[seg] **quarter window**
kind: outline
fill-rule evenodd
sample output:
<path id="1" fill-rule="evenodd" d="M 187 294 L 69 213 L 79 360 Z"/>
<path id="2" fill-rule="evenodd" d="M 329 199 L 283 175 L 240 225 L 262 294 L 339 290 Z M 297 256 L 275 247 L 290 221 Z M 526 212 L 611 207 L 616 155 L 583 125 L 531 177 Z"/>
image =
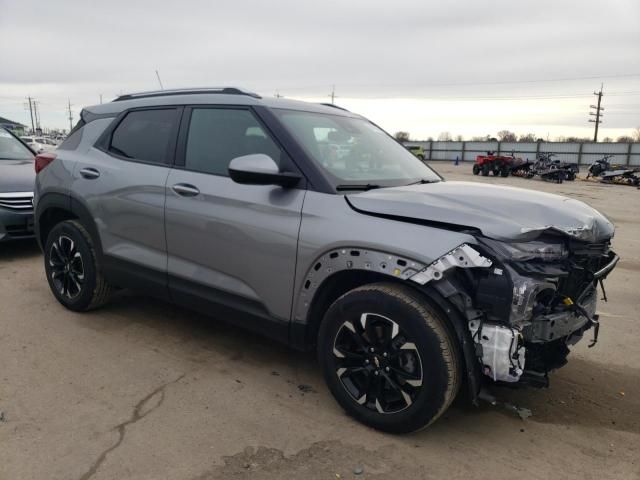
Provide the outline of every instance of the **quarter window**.
<path id="1" fill-rule="evenodd" d="M 270 156 L 276 163 L 280 164 L 281 152 L 279 148 L 263 129 L 258 121 L 250 111 L 242 109 L 218 108 L 196 108 L 192 111 L 186 147 L 185 160 L 185 168 L 196 171 L 224 176 L 228 176 L 228 166 L 232 159 L 245 155 L 260 153 Z"/>
<path id="2" fill-rule="evenodd" d="M 154 109 L 148 110 L 132 111 L 121 121 L 114 131 L 111 140 L 109 151 L 119 156 L 146 162 L 162 164 L 169 163 L 170 159 L 168 149 L 174 131 L 177 109 Z"/>

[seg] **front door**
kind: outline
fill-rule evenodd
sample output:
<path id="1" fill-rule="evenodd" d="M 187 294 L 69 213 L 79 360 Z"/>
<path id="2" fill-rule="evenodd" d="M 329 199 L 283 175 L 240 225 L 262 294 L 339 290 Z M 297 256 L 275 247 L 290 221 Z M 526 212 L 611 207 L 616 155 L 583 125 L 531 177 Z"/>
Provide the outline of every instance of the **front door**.
<path id="1" fill-rule="evenodd" d="M 181 164 L 172 170 L 167 181 L 166 216 L 166 232 L 168 255 L 169 289 L 176 300 L 196 306 L 202 306 L 214 316 L 228 316 L 239 310 L 249 315 L 241 315 L 238 320 L 272 337 L 286 337 L 291 308 L 299 227 L 305 189 L 237 184 L 228 177 L 228 165 L 234 157 L 255 153 L 267 154 L 280 164 L 289 160 L 249 108 L 194 107 L 186 110 L 183 122 L 188 128 L 179 156 Z"/>

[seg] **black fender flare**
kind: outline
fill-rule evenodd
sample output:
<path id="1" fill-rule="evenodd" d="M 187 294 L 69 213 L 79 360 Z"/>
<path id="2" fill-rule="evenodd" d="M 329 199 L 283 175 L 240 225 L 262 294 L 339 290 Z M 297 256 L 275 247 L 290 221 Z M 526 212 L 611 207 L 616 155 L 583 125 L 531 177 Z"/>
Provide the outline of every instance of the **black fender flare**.
<path id="1" fill-rule="evenodd" d="M 38 243 L 41 249 L 44 249 L 44 241 L 40 231 L 42 216 L 53 209 L 61 210 L 68 213 L 73 217 L 78 219 L 91 236 L 96 253 L 102 259 L 103 251 L 97 226 L 88 208 L 82 200 L 71 195 L 55 192 L 49 192 L 39 198 L 36 206 L 34 226 Z"/>

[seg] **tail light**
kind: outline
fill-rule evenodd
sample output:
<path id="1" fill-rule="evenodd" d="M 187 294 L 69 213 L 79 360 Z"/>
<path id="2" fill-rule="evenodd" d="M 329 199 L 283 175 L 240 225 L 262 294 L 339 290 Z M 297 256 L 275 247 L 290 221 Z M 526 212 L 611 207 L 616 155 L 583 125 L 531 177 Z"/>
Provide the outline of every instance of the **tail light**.
<path id="1" fill-rule="evenodd" d="M 39 153 L 35 158 L 35 171 L 37 175 L 41 171 L 56 159 L 56 154 L 50 153 Z"/>

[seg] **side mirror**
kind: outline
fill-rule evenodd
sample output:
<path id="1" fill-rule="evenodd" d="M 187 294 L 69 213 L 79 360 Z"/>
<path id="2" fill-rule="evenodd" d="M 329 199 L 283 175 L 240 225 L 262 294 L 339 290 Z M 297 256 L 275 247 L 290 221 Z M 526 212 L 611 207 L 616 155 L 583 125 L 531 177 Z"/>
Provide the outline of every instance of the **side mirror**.
<path id="1" fill-rule="evenodd" d="M 259 153 L 242 156 L 235 158 L 231 161 L 228 168 L 229 174 L 232 180 L 241 184 L 264 185 L 279 185 L 285 187 L 291 187 L 300 181 L 300 174 L 289 172 L 281 172 L 275 161 L 269 155 Z"/>

